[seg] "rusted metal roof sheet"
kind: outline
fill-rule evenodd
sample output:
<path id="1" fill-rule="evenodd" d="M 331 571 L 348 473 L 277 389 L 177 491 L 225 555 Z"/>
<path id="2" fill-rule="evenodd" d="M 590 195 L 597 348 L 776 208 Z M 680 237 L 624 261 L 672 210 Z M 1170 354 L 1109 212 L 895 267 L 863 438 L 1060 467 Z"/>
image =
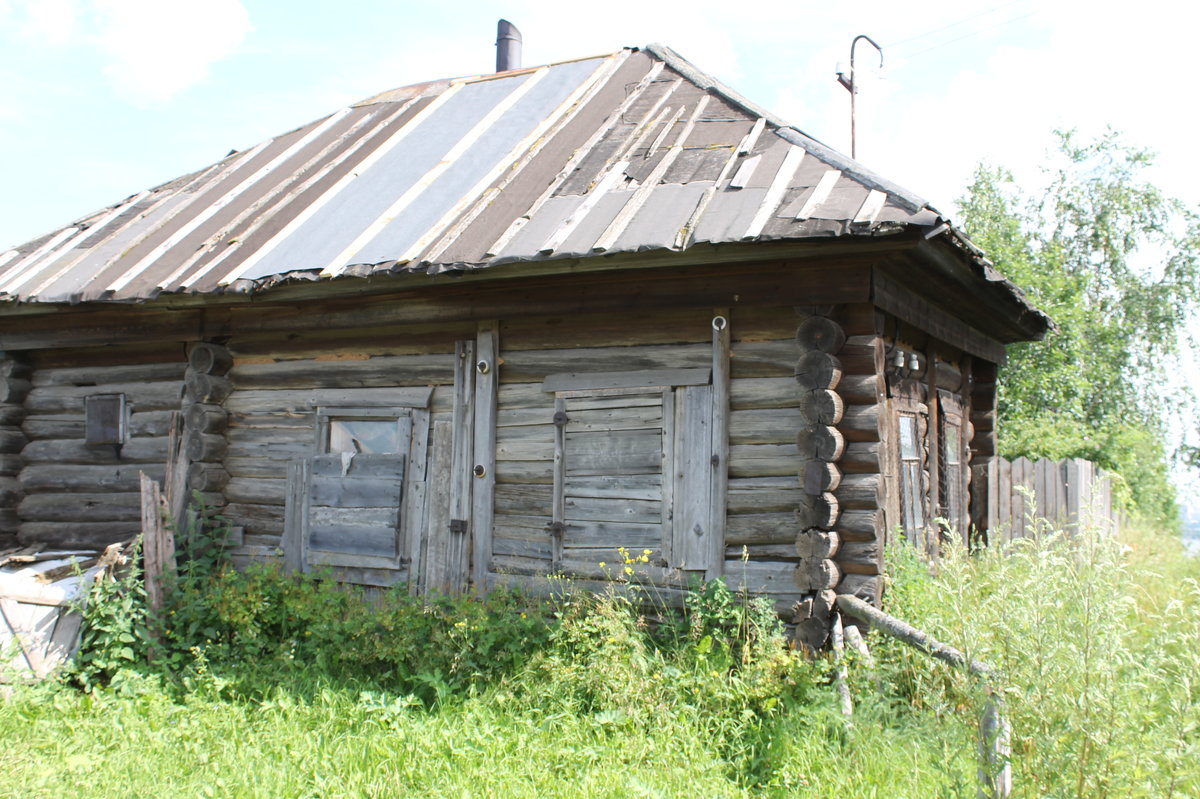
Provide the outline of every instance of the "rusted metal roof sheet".
<path id="1" fill-rule="evenodd" d="M 0 296 L 9 300 L 58 302 L 146 300 L 164 292 L 254 291 L 291 278 L 366 276 L 382 272 L 479 269 L 502 263 L 660 250 L 685 252 L 691 245 L 892 234 L 913 228 L 933 229 L 943 221 L 925 202 L 806 136 L 704 75 L 664 47 L 651 47 L 501 74 L 442 81 L 393 90 L 240 152 L 207 169 L 134 196 L 33 242 L 0 254 Z"/>

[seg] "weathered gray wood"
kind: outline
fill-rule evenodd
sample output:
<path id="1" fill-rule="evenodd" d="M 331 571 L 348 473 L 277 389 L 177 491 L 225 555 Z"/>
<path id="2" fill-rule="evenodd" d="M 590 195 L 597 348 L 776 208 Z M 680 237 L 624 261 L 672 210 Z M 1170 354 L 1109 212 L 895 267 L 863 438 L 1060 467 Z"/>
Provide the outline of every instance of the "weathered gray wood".
<path id="1" fill-rule="evenodd" d="M 662 526 L 657 518 L 653 523 L 639 523 L 633 520 L 626 522 L 615 520 L 597 520 L 593 521 L 572 519 L 567 521 L 562 539 L 564 558 L 568 557 L 568 551 L 576 550 L 574 557 L 578 560 L 578 549 L 599 549 L 604 551 L 595 559 L 597 563 L 605 561 L 611 564 L 620 562 L 619 548 L 623 547 L 636 557 L 646 548 L 659 549 L 663 543 Z"/>
<path id="2" fill-rule="evenodd" d="M 42 386 L 31 391 L 25 399 L 25 409 L 30 415 L 53 414 L 84 414 L 84 398 L 99 394 L 125 394 L 127 405 L 134 411 L 157 410 L 178 410 L 182 387 L 182 382 L 163 383 L 107 383 L 89 386 L 59 385 Z"/>
<path id="3" fill-rule="evenodd" d="M 714 553 L 711 502 L 713 457 L 711 428 L 713 407 L 712 386 L 690 386 L 676 391 L 676 424 L 674 447 L 673 522 L 670 549 L 673 566 L 687 570 L 702 570 L 717 569 L 710 559 L 723 549 L 723 541 L 717 541 L 720 546 Z"/>
<path id="4" fill-rule="evenodd" d="M 39 367 L 31 379 L 35 387 L 58 385 L 65 386 L 95 387 L 111 384 L 146 383 L 172 381 L 182 382 L 187 364 L 180 359 L 175 361 L 133 364 L 109 364 L 61 367 Z"/>
<path id="5" fill-rule="evenodd" d="M 728 516 L 726 540 L 727 548 L 744 545 L 777 544 L 787 547 L 793 546 L 798 528 L 792 511 L 771 513 L 750 513 L 732 514 Z"/>
<path id="6" fill-rule="evenodd" d="M 546 392 L 571 391 L 617 388 L 662 387 L 701 385 L 710 383 L 711 368 L 665 368 L 630 371 L 606 372 L 571 372 L 546 375 L 542 383 L 542 390 Z"/>
<path id="7" fill-rule="evenodd" d="M 232 384 L 230 380 L 224 377 L 204 374 L 189 370 L 185 379 L 185 388 L 184 395 L 188 402 L 199 404 L 219 404 L 228 397 L 232 390 Z"/>
<path id="8" fill-rule="evenodd" d="M 499 349 L 498 333 L 499 321 L 480 323 L 476 338 L 476 358 L 479 364 L 484 364 L 487 368 L 477 368 L 474 390 L 474 460 L 471 516 L 473 521 L 472 577 L 476 592 L 485 592 L 487 565 L 493 553 L 494 512 L 497 506 L 495 468 L 497 457 L 497 433 L 496 423 L 498 412 L 497 378 Z"/>
<path id="9" fill-rule="evenodd" d="M 843 472 L 855 474 L 874 473 L 881 473 L 883 469 L 882 453 L 883 449 L 882 443 L 877 441 L 862 441 L 848 443 L 838 463 Z"/>
<path id="10" fill-rule="evenodd" d="M 175 549 L 173 532 L 164 522 L 162 496 L 157 482 L 142 474 L 140 482 L 140 511 L 143 539 L 143 564 L 147 601 L 151 611 L 162 608 L 164 585 L 173 579 L 175 571 Z"/>
<path id="11" fill-rule="evenodd" d="M 798 325 L 795 336 L 797 342 L 803 349 L 835 354 L 841 349 L 846 340 L 846 335 L 840 324 L 822 315 L 812 315 L 802 320 Z"/>
<path id="12" fill-rule="evenodd" d="M 879 426 L 880 416 L 880 405 L 853 405 L 846 407 L 838 428 L 844 438 L 848 441 L 878 441 L 880 436 Z"/>
<path id="13" fill-rule="evenodd" d="M 729 490 L 728 509 L 730 514 L 747 513 L 755 513 L 792 512 L 805 495 L 794 476 L 783 477 L 739 478 L 729 480 Z"/>
<path id="14" fill-rule="evenodd" d="M 739 411 L 744 410 L 781 408 L 794 407 L 796 403 L 796 383 L 793 377 L 769 377 L 765 378 L 741 378 L 730 382 L 730 400 L 731 410 Z"/>
<path id="15" fill-rule="evenodd" d="M 892 616 L 864 601 L 858 596 L 840 592 L 836 601 L 838 609 L 850 616 L 868 623 L 874 628 L 955 667 L 964 668 L 979 676 L 992 677 L 996 676 L 996 670 L 989 665 L 976 659 L 970 659 L 962 652 L 935 639 L 931 636 L 896 617 Z"/>
<path id="16" fill-rule="evenodd" d="M 230 382 L 239 390 L 269 389 L 335 389 L 346 386 L 367 387 L 389 387 L 398 385 L 421 386 L 437 383 L 451 384 L 453 380 L 454 360 L 452 354 L 438 354 L 371 357 L 364 353 L 361 359 L 302 359 L 275 361 L 264 363 L 237 363 L 229 373 Z"/>
<path id="17" fill-rule="evenodd" d="M 139 521 L 141 517 L 140 508 L 140 494 L 135 492 L 107 493 L 36 494 L 24 496 L 17 508 L 23 521 L 87 523 L 105 521 Z"/>
<path id="18" fill-rule="evenodd" d="M 286 501 L 287 489 L 287 478 L 273 479 L 233 477 L 226 486 L 223 493 L 227 501 L 248 504 L 284 505 Z"/>
<path id="19" fill-rule="evenodd" d="M 32 383 L 28 380 L 16 377 L 6 376 L 0 376 L 0 403 L 9 403 L 18 404 L 22 403 L 32 388 Z"/>
<path id="20" fill-rule="evenodd" d="M 843 376 L 842 364 L 836 356 L 818 350 L 814 350 L 801 355 L 795 366 L 794 374 L 797 385 L 801 391 L 806 391 L 836 388 L 840 383 Z"/>
<path id="21" fill-rule="evenodd" d="M 565 435 L 566 473 L 567 477 L 616 474 L 655 474 L 661 471 L 663 439 L 661 429 L 615 431 L 571 432 L 569 427 Z M 708 435 L 707 426 L 703 432 Z"/>
<path id="22" fill-rule="evenodd" d="M 869 510 L 881 507 L 883 487 L 883 481 L 881 476 L 877 474 L 848 474 L 843 477 L 836 493 L 840 507 L 852 510 Z"/>
<path id="23" fill-rule="evenodd" d="M 222 405 L 233 414 L 292 414 L 309 412 L 318 407 L 391 408 L 428 408 L 435 391 L 433 386 L 396 386 L 384 388 L 344 388 L 265 390 L 237 390 Z"/>
<path id="24" fill-rule="evenodd" d="M 153 480 L 160 481 L 165 478 L 165 467 L 160 465 L 135 464 L 91 465 L 57 465 L 40 463 L 27 466 L 19 475 L 20 487 L 26 493 L 107 491 L 126 492 L 140 490 L 140 473 L 145 471 Z"/>
<path id="25" fill-rule="evenodd" d="M 193 462 L 217 462 L 223 459 L 228 449 L 228 443 L 225 436 L 220 435 L 200 433 L 196 432 L 189 435 L 185 445 L 186 458 Z"/>
<path id="26" fill-rule="evenodd" d="M 20 428 L 30 440 L 53 438 L 84 438 L 85 424 L 82 410 L 78 415 L 28 416 L 20 423 Z M 132 414 L 126 426 L 131 438 L 157 437 L 155 435 L 166 435 L 170 426 L 170 410 L 151 410 Z"/>
<path id="27" fill-rule="evenodd" d="M 220 491 L 229 481 L 230 475 L 220 464 L 193 463 L 187 469 L 187 483 L 190 488 L 202 491 Z"/>
<path id="28" fill-rule="evenodd" d="M 803 427 L 818 425 L 832 426 L 837 424 L 843 419 L 844 405 L 840 397 L 835 391 L 827 389 L 815 389 L 808 391 L 799 391 L 798 396 L 798 405 Z"/>
<path id="29" fill-rule="evenodd" d="M 31 464 L 41 463 L 64 464 L 160 464 L 166 460 L 168 437 L 132 438 L 122 447 L 119 456 L 111 446 L 97 445 L 87 445 L 82 439 L 71 440 L 51 439 L 30 441 L 21 451 L 21 458 Z"/>
<path id="30" fill-rule="evenodd" d="M 325 506 L 337 508 L 380 507 L 398 506 L 402 481 L 402 467 L 398 466 L 397 474 L 389 478 L 378 478 L 349 476 L 342 478 L 332 478 L 313 476 L 310 482 L 310 503 L 314 506 Z M 402 458 L 397 457 L 398 464 L 402 464 Z"/>
<path id="31" fill-rule="evenodd" d="M 316 550 L 342 555 L 335 565 L 354 566 L 366 566 L 365 557 L 388 559 L 393 567 L 397 551 L 396 522 L 390 526 L 342 524 L 321 524 L 314 520 L 309 525 L 308 559 L 311 565 L 332 564 L 328 559 L 317 560 Z"/>
<path id="32" fill-rule="evenodd" d="M 462 535 L 450 531 L 450 508 L 451 472 L 453 461 L 453 424 L 448 421 L 434 421 L 432 425 L 432 446 L 430 452 L 429 483 L 427 531 L 425 535 L 426 548 L 421 557 L 422 571 L 421 590 L 426 595 L 437 593 L 449 594 L 461 592 L 466 576 L 466 564 L 450 562 L 452 536 Z"/>
<path id="33" fill-rule="evenodd" d="M 121 521 L 75 521 L 70 523 L 35 521 L 22 521 L 18 529 L 18 541 L 23 544 L 39 543 L 57 546 L 97 549 L 117 541 L 126 540 L 137 534 L 140 527 L 140 512 L 138 518 Z"/>
<path id="34" fill-rule="evenodd" d="M 22 455 L 4 454 L 0 454 L 0 476 L 16 476 L 26 464 Z"/>
<path id="35" fill-rule="evenodd" d="M 736 380 L 751 378 L 794 376 L 794 366 L 799 353 L 796 344 L 790 339 L 767 341 L 752 341 L 744 339 L 733 343 L 733 358 L 731 362 L 731 377 Z"/>
<path id="36" fill-rule="evenodd" d="M 730 412 L 729 431 L 730 444 L 783 444 L 795 440 L 796 431 L 806 426 L 805 420 L 798 407 L 789 408 L 740 410 Z"/>
<path id="37" fill-rule="evenodd" d="M 727 460 L 727 472 L 729 477 L 750 477 L 795 474 L 801 461 L 795 444 L 765 444 L 735 445 L 730 447 Z"/>
<path id="38" fill-rule="evenodd" d="M 807 561 L 816 561 L 833 558 L 838 552 L 841 545 L 838 533 L 812 530 L 805 530 L 797 534 L 794 543 L 794 554 Z"/>
<path id="39" fill-rule="evenodd" d="M 868 541 L 846 541 L 834 558 L 844 574 L 849 573 L 872 575 L 883 573 L 883 546 L 881 541 L 875 540 Z"/>
<path id="40" fill-rule="evenodd" d="M 802 458 L 813 459 L 829 462 L 838 461 L 842 456 L 846 445 L 843 436 L 836 428 L 825 425 L 811 425 L 800 428 L 796 436 L 797 450 Z"/>
<path id="41" fill-rule="evenodd" d="M 837 385 L 837 390 L 846 405 L 871 405 L 881 402 L 884 398 L 880 389 L 880 381 L 876 375 L 869 374 L 867 375 L 844 375 Z"/>
<path id="42" fill-rule="evenodd" d="M 188 353 L 188 364 L 190 368 L 199 373 L 208 375 L 223 376 L 229 371 L 233 364 L 233 359 L 227 348 L 221 345 L 205 342 L 196 342 L 191 347 Z"/>
<path id="43" fill-rule="evenodd" d="M 836 465 L 815 459 L 803 461 L 799 471 L 800 481 L 805 493 L 812 495 L 817 495 L 829 491 L 836 491 L 842 479 L 841 471 Z"/>
<path id="44" fill-rule="evenodd" d="M 9 454 L 13 454 L 20 453 L 26 444 L 28 440 L 25 435 L 19 428 L 9 427 L 0 427 L 0 453 Z"/>
<path id="45" fill-rule="evenodd" d="M 838 519 L 840 510 L 837 498 L 834 494 L 828 492 L 815 496 L 802 493 L 800 499 L 797 503 L 796 518 L 797 525 L 802 529 L 818 528 L 824 530 L 833 529 Z"/>
<path id="46" fill-rule="evenodd" d="M 568 373 L 583 363 L 596 372 L 646 372 L 654 370 L 697 369 L 707 370 L 711 365 L 711 351 L 709 343 L 618 347 L 590 347 L 563 349 L 512 351 L 507 349 L 504 353 L 505 362 L 500 377 L 502 383 L 543 381 L 547 376 Z M 634 386 L 643 386 L 648 384 L 639 382 Z"/>
<path id="47" fill-rule="evenodd" d="M 836 588 L 837 595 L 852 595 L 864 601 L 878 604 L 882 593 L 881 577 L 855 574 L 846 574 Z"/>
<path id="48" fill-rule="evenodd" d="M 726 580 L 731 590 L 737 592 L 746 591 L 752 595 L 773 595 L 786 597 L 793 602 L 800 598 L 800 592 L 796 587 L 794 578 L 796 563 L 789 561 L 750 561 L 732 560 L 725 563 Z"/>
<path id="49" fill-rule="evenodd" d="M 842 715 L 848 720 L 853 716 L 853 704 L 849 688 L 847 671 L 844 660 L 844 634 L 840 614 L 833 614 L 831 630 L 831 646 L 833 650 L 835 662 L 834 681 L 839 696 Z"/>
<path id="50" fill-rule="evenodd" d="M 802 560 L 796 567 L 793 573 L 795 585 L 801 592 L 818 591 L 833 588 L 841 578 L 841 572 L 834 560 L 826 559 L 815 559 L 811 560 Z"/>
<path id="51" fill-rule="evenodd" d="M 223 407 L 218 405 L 190 404 L 184 412 L 184 420 L 188 430 L 199 433 L 221 433 L 228 427 L 228 414 Z"/>

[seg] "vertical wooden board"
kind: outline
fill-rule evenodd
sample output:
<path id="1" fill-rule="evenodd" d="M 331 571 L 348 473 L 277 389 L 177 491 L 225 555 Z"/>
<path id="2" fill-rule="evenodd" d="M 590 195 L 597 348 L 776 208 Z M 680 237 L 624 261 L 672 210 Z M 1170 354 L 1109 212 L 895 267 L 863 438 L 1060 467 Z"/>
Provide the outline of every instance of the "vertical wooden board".
<path id="1" fill-rule="evenodd" d="M 731 332 L 730 312 L 728 308 L 714 309 L 713 328 L 713 352 L 711 422 L 711 449 L 713 461 L 710 471 L 709 507 L 710 511 L 706 579 L 715 579 L 723 573 L 729 462 L 728 426 L 731 402 L 731 366 L 730 362 Z"/>
<path id="2" fill-rule="evenodd" d="M 662 392 L 663 437 L 662 468 L 660 477 L 662 488 L 661 545 L 664 559 L 670 564 L 678 562 L 674 547 L 673 522 L 675 511 L 675 493 L 676 453 L 674 445 L 677 428 L 675 390 L 668 388 Z"/>
<path id="3" fill-rule="evenodd" d="M 565 487 L 566 479 L 565 424 L 558 424 L 555 428 L 555 441 L 553 470 L 552 522 L 558 525 L 563 525 L 565 521 Z M 556 567 L 561 562 L 563 553 L 562 534 L 553 536 L 553 561 Z M 554 415 L 559 418 L 566 413 L 566 399 L 558 395 L 555 400 Z"/>
<path id="4" fill-rule="evenodd" d="M 471 481 L 471 470 L 473 466 L 475 373 L 475 343 L 471 341 L 456 342 L 456 365 L 454 379 L 453 429 L 454 433 L 453 460 L 451 475 L 451 519 L 469 520 Z"/>
<path id="5" fill-rule="evenodd" d="M 496 358 L 498 351 L 498 321 L 480 323 L 476 341 L 476 357 L 479 364 L 488 364 L 487 371 L 480 371 L 475 380 L 474 458 L 474 482 L 472 494 L 473 546 L 473 578 L 476 592 L 487 591 L 485 576 L 492 554 L 497 429 L 496 425 L 498 409 L 497 399 Z"/>
<path id="6" fill-rule="evenodd" d="M 311 478 L 311 458 L 299 458 L 288 462 L 287 489 L 282 547 L 284 551 L 285 567 L 288 571 L 297 571 L 306 570 L 304 553 L 305 547 L 304 543 L 307 538 L 308 500 L 307 488 Z"/>
<path id="7" fill-rule="evenodd" d="M 712 437 L 711 432 L 712 386 L 694 386 L 676 389 L 675 471 L 674 501 L 675 509 L 672 532 L 672 550 L 676 560 L 670 565 L 687 570 L 707 570 L 711 567 L 707 561 L 711 548 L 709 543 L 712 533 L 710 526 Z"/>
<path id="8" fill-rule="evenodd" d="M 421 558 L 425 545 L 427 501 L 426 495 L 430 424 L 430 411 L 418 408 L 411 413 L 411 429 L 404 485 L 402 490 L 400 539 L 402 552 L 407 553 L 411 589 L 416 590 L 419 581 Z"/>
<path id="9" fill-rule="evenodd" d="M 997 458 L 995 462 L 997 469 L 997 525 L 1004 530 L 1003 540 L 1010 542 L 1016 533 L 1012 521 L 1012 493 L 1011 489 L 1012 473 L 1012 466 L 1008 460 Z"/>
<path id="10" fill-rule="evenodd" d="M 427 530 L 425 536 L 426 545 L 421 557 L 423 563 L 422 572 L 421 591 L 426 595 L 436 592 L 449 593 L 455 582 L 449 558 L 450 554 L 450 529 L 451 471 L 453 460 L 453 423 L 449 421 L 434 421 L 432 428 L 432 443 L 430 459 Z"/>

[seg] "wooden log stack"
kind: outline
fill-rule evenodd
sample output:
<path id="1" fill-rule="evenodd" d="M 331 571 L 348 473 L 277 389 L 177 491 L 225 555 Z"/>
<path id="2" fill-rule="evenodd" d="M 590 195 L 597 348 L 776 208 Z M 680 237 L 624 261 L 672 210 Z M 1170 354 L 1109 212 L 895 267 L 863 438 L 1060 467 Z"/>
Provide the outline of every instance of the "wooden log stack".
<path id="1" fill-rule="evenodd" d="M 221 492 L 229 482 L 229 475 L 223 465 L 227 444 L 224 433 L 228 425 L 228 413 L 221 403 L 230 394 L 231 384 L 227 375 L 233 364 L 233 359 L 228 349 L 220 343 L 198 342 L 190 347 L 184 381 L 183 420 L 183 450 L 181 460 L 187 472 L 187 489 L 211 496 L 214 502 L 221 502 Z"/>
<path id="2" fill-rule="evenodd" d="M 801 317 L 795 336 L 801 351 L 795 370 L 802 425 L 796 440 L 803 459 L 799 477 L 803 495 L 797 507 L 797 551 L 801 559 L 796 571 L 797 586 L 807 595 L 793 608 L 797 642 L 817 649 L 827 643 L 836 594 L 853 594 L 875 603 L 880 599 L 883 543 L 885 387 L 882 362 L 884 347 L 872 306 L 864 304 L 836 307 L 809 307 L 797 309 Z"/>
<path id="3" fill-rule="evenodd" d="M 15 354 L 0 352 L 0 549 L 15 546 L 20 522 L 16 509 L 24 493 L 17 478 L 23 464 L 20 454 L 28 440 L 22 429 L 25 414 L 23 402 L 31 387 L 30 379 L 31 371 L 28 363 Z"/>
<path id="4" fill-rule="evenodd" d="M 800 352 L 795 369 L 801 427 L 797 434 L 797 444 L 802 458 L 799 477 L 802 494 L 796 510 L 796 551 L 800 558 L 795 570 L 795 582 L 805 596 L 793 608 L 797 640 L 805 646 L 817 648 L 824 644 L 828 634 L 835 595 L 832 589 L 841 581 L 841 571 L 835 560 L 842 540 L 835 530 L 842 512 L 837 493 L 844 479 L 837 462 L 844 452 L 845 439 L 837 427 L 844 418 L 844 402 L 837 389 L 842 379 L 844 367 L 838 355 L 847 340 L 842 326 L 832 318 L 833 307 L 797 307 L 801 319 L 795 333 Z"/>

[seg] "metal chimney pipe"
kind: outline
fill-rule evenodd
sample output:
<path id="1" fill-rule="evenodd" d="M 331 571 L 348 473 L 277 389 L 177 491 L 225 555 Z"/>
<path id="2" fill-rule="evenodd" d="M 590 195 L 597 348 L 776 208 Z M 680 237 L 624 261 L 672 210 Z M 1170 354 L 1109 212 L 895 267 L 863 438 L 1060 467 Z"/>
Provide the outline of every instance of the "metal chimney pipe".
<path id="1" fill-rule="evenodd" d="M 496 46 L 497 50 L 496 63 L 496 72 L 521 69 L 521 56 L 522 36 L 516 26 L 502 18 L 498 23 Z"/>

